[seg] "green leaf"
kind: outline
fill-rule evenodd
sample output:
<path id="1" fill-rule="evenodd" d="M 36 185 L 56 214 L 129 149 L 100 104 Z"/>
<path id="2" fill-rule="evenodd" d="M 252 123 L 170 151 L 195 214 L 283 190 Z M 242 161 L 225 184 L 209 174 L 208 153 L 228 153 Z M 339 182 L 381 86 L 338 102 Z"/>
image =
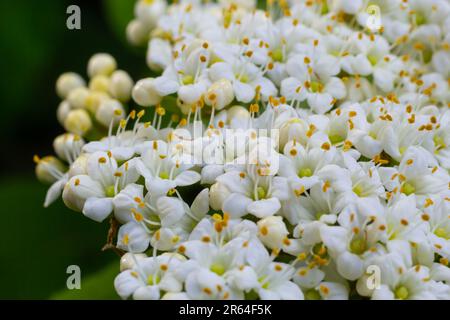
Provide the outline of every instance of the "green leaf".
<path id="1" fill-rule="evenodd" d="M 51 299 L 56 300 L 117 300 L 118 296 L 114 289 L 113 285 L 115 277 L 119 274 L 119 263 L 115 262 L 107 266 L 103 269 L 84 278 L 81 278 L 81 289 L 70 290 L 66 288 L 51 296 Z"/>

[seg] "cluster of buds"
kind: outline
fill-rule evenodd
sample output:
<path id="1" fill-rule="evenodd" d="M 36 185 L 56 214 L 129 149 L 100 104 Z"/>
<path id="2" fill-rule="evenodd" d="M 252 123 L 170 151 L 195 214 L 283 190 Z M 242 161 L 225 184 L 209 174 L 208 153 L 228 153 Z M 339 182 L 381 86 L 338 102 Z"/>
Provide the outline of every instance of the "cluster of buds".
<path id="1" fill-rule="evenodd" d="M 369 8 L 363 0 L 317 0 L 267 1 L 265 10 L 256 8 L 256 1 L 209 1 L 183 0 L 170 4 L 163 0 L 138 0 L 135 9 L 135 19 L 128 24 L 127 35 L 132 44 L 147 45 L 146 64 L 159 75 L 133 82 L 127 72 L 116 70 L 116 61 L 107 54 L 95 54 L 88 63 L 89 86 L 78 74 L 66 73 L 57 80 L 57 92 L 63 100 L 58 109 L 58 119 L 67 132 L 54 141 L 56 157 L 35 158 L 37 176 L 42 182 L 51 184 L 45 204 L 49 205 L 61 195 L 66 206 L 97 222 L 111 221 L 107 246 L 121 255 L 121 270 L 113 285 L 122 299 L 313 299 L 450 299 L 450 82 L 450 6 L 447 0 L 373 0 Z"/>

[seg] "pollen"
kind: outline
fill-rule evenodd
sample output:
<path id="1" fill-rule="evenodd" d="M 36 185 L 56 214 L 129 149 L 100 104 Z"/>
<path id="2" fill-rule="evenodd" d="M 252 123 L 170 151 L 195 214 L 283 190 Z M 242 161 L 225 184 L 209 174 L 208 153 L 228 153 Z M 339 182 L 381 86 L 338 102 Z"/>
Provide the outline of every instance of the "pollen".
<path id="1" fill-rule="evenodd" d="M 266 226 L 262 226 L 260 229 L 260 233 L 264 236 L 266 236 L 269 232 L 267 227 Z"/>

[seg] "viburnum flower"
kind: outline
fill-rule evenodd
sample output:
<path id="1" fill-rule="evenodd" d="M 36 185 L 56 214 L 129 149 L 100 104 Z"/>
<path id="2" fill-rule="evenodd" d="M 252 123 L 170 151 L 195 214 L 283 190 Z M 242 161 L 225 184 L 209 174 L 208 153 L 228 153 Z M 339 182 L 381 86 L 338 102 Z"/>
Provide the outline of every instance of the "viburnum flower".
<path id="1" fill-rule="evenodd" d="M 75 208 L 83 211 L 83 214 L 96 221 L 100 222 L 110 215 L 114 209 L 113 200 L 116 195 L 129 184 L 137 181 L 139 177 L 135 167 L 134 161 L 126 162 L 119 167 L 115 158 L 113 158 L 111 153 L 97 152 L 89 156 L 87 163 L 87 174 L 72 177 L 66 186 L 65 199 L 66 203 Z"/>
<path id="2" fill-rule="evenodd" d="M 46 196 L 45 207 L 61 196 L 66 206 L 96 221 L 110 220 L 106 247 L 120 255 L 120 272 L 113 284 L 122 299 L 286 299 L 291 300 L 378 299 L 450 299 L 450 201 L 450 111 L 449 79 L 450 7 L 446 0 L 300 1 L 267 1 L 264 11 L 255 0 L 242 1 L 224 0 L 213 2 L 182 0 L 174 2 L 138 0 L 126 33 L 130 43 L 147 46 L 145 61 L 153 74 L 135 81 L 108 53 L 95 54 L 88 60 L 86 81 L 80 73 L 66 72 L 56 80 L 56 92 L 61 99 L 56 117 L 66 132 L 54 140 L 55 156 L 35 158 L 37 179 L 51 186 Z"/>
<path id="3" fill-rule="evenodd" d="M 285 200 L 288 196 L 288 188 L 287 179 L 283 177 L 267 175 L 264 167 L 257 167 L 251 164 L 246 171 L 230 171 L 217 178 L 217 181 L 227 187 L 230 193 L 223 204 L 223 211 L 230 214 L 234 218 L 240 218 L 248 213 L 260 218 L 266 217 L 277 213 L 281 206 L 280 200 Z"/>
<path id="4" fill-rule="evenodd" d="M 161 296 L 161 292 L 167 292 L 174 293 L 182 291 L 182 282 L 177 279 L 175 270 L 183 263 L 183 257 L 175 254 L 164 254 L 157 257 L 152 257 L 136 260 L 134 267 L 124 271 L 115 278 L 114 285 L 119 295 L 122 299 L 126 299 L 131 296 L 136 300 L 158 300 Z"/>

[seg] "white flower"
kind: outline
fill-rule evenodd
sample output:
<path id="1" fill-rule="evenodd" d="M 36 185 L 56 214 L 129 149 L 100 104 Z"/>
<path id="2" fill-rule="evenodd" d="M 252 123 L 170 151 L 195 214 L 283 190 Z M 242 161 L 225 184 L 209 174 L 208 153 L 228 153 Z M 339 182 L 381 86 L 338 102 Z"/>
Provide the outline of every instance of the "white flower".
<path id="1" fill-rule="evenodd" d="M 439 198 L 434 200 L 429 199 L 423 210 L 424 212 L 421 219 L 428 221 L 430 226 L 430 230 L 427 234 L 433 250 L 440 255 L 446 259 L 450 259 L 450 219 L 448 215 L 450 211 L 450 204 L 448 199 Z"/>
<path id="2" fill-rule="evenodd" d="M 166 68 L 161 76 L 155 79 L 153 83 L 156 92 L 163 97 L 176 92 L 181 100 L 189 104 L 198 102 L 203 94 L 206 92 L 209 82 L 206 71 L 209 59 L 209 54 L 207 50 L 201 46 L 193 49 L 190 48 L 175 52 L 177 56 L 174 60 L 171 65 Z"/>
<path id="3" fill-rule="evenodd" d="M 227 79 L 232 83 L 235 97 L 238 101 L 247 103 L 254 99 L 256 94 L 256 89 L 257 87 L 263 99 L 267 100 L 269 96 L 276 96 L 277 90 L 272 82 L 263 76 L 263 72 L 251 62 L 241 59 L 235 59 L 228 62 L 217 62 L 212 65 L 209 71 L 210 78 L 214 81 L 218 81 L 222 79 Z"/>
<path id="4" fill-rule="evenodd" d="M 366 260 L 378 251 L 382 249 L 379 242 L 385 240 L 386 227 L 379 215 L 381 214 L 382 207 L 376 208 L 366 205 L 360 204 L 357 206 L 349 206 L 342 211 L 338 218 L 340 226 L 329 226 L 323 225 L 320 229 L 320 236 L 329 253 L 336 262 L 338 272 L 346 279 L 355 280 L 362 276 L 365 269 Z"/>
<path id="5" fill-rule="evenodd" d="M 258 221 L 257 224 L 259 231 L 258 236 L 264 245 L 271 249 L 278 249 L 283 246 L 283 242 L 287 237 L 289 233 L 283 221 L 282 217 L 278 216 L 268 216 Z"/>
<path id="6" fill-rule="evenodd" d="M 294 283 L 291 280 L 296 270 L 290 265 L 283 263 L 273 262 L 266 249 L 261 244 L 255 243 L 247 253 L 247 260 L 249 264 L 254 270 L 258 277 L 258 286 L 256 290 L 257 293 L 262 300 L 303 300 L 304 298 L 303 294 L 299 287 Z"/>
<path id="7" fill-rule="evenodd" d="M 286 68 L 290 77 L 283 80 L 281 84 L 281 94 L 285 96 L 288 100 L 301 102 L 307 100 L 309 107 L 317 113 L 322 114 L 326 112 L 332 108 L 337 99 L 341 99 L 345 97 L 346 91 L 344 84 L 340 78 L 334 76 L 339 72 L 338 66 L 335 61 L 326 55 L 318 54 L 317 56 L 311 57 L 304 55 L 296 55 L 291 57 L 287 63 Z"/>
<path id="8" fill-rule="evenodd" d="M 147 141 L 157 137 L 157 133 L 154 127 L 149 123 L 140 123 L 140 120 L 146 112 L 142 111 L 137 114 L 133 111 L 128 118 L 120 121 L 115 136 L 113 132 L 113 126 L 116 120 L 114 118 L 110 121 L 108 136 L 98 141 L 92 141 L 84 146 L 83 151 L 91 154 L 99 151 L 106 152 L 110 152 L 117 161 L 125 161 L 133 158 L 136 154 L 140 154 L 145 146 Z M 125 130 L 130 119 L 134 119 L 137 118 L 132 130 Z M 122 117 L 122 112 L 115 113 L 116 117 Z"/>
<path id="9" fill-rule="evenodd" d="M 83 214 L 96 221 L 101 222 L 113 212 L 113 198 L 123 189 L 129 184 L 137 181 L 139 177 L 134 166 L 134 161 L 126 162 L 119 168 L 117 162 L 111 155 L 103 152 L 97 152 L 88 157 L 87 168 L 87 175 L 80 175 L 71 178 L 66 187 L 70 189 L 75 197 L 82 205 Z"/>
<path id="10" fill-rule="evenodd" d="M 244 172 L 232 171 L 226 173 L 218 177 L 217 181 L 227 187 L 231 194 L 226 199 L 223 203 L 222 210 L 227 213 L 233 218 L 240 218 L 248 213 L 260 218 L 270 216 L 278 212 L 281 207 L 280 200 L 286 200 L 288 196 L 288 188 L 287 179 L 282 177 L 266 175 L 264 167 L 258 168 L 254 166 Z"/>
<path id="11" fill-rule="evenodd" d="M 159 300 L 161 296 L 161 291 L 174 293 L 182 291 L 182 284 L 175 276 L 174 271 L 183 261 L 182 256 L 171 254 L 164 254 L 154 258 L 136 259 L 133 268 L 121 272 L 115 279 L 114 286 L 119 295 L 122 299 L 126 299 L 131 296 L 136 300 Z"/>
<path id="12" fill-rule="evenodd" d="M 152 143 L 152 147 L 145 151 L 137 163 L 137 167 L 140 174 L 145 178 L 147 189 L 152 193 L 165 195 L 170 189 L 173 189 L 179 186 L 188 186 L 200 181 L 202 175 L 192 170 L 188 170 L 193 166 L 181 163 L 172 157 L 172 146 L 160 140 L 154 140 Z"/>

